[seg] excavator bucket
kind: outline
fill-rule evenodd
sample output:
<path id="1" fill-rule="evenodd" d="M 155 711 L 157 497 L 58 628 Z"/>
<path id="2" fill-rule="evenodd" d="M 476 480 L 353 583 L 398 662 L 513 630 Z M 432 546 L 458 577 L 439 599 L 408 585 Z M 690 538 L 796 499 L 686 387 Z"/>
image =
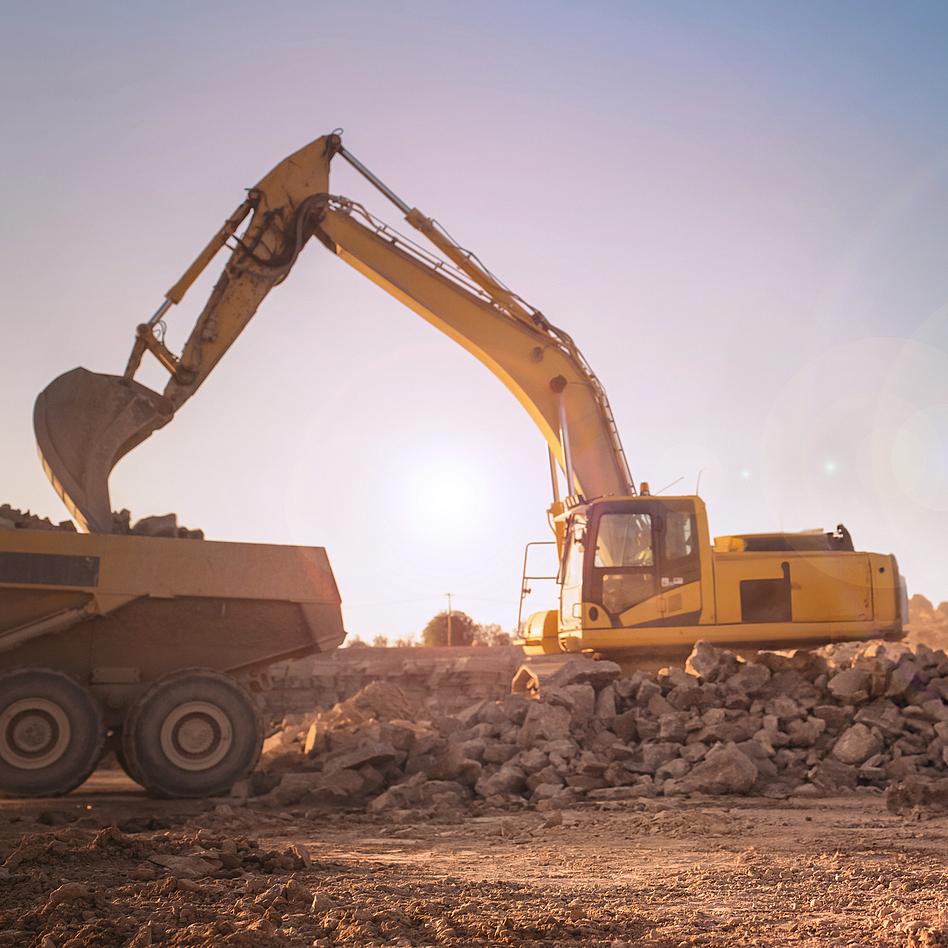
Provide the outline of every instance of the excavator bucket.
<path id="1" fill-rule="evenodd" d="M 39 394 L 34 407 L 34 428 L 40 457 L 47 476 L 81 528 L 91 533 L 111 533 L 113 528 L 108 481 L 112 469 L 125 454 L 173 418 L 174 410 L 170 400 L 131 379 L 91 372 L 81 367 L 59 376 Z"/>

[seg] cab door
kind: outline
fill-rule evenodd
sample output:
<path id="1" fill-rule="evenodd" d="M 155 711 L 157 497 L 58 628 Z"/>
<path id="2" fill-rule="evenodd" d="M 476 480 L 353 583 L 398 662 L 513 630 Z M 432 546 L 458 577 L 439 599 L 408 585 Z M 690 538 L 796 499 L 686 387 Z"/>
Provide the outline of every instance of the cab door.
<path id="1" fill-rule="evenodd" d="M 598 505 L 591 521 L 590 538 L 587 542 L 587 584 L 586 601 L 601 606 L 615 626 L 697 624 L 700 615 L 701 603 L 699 538 L 694 504 L 687 499 L 642 498 L 633 500 L 606 502 Z"/>
<path id="2" fill-rule="evenodd" d="M 642 624 L 657 617 L 659 582 L 657 532 L 657 520 L 653 505 L 646 500 L 604 502 L 597 507 L 592 525 L 591 536 L 587 544 L 587 602 L 595 603 L 605 611 L 613 626 Z"/>

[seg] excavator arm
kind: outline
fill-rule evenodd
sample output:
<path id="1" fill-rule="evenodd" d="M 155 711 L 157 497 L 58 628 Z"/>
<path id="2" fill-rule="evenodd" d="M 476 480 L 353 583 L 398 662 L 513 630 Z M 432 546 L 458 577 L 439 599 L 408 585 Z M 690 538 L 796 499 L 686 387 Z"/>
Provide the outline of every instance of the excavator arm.
<path id="1" fill-rule="evenodd" d="M 108 477 L 117 460 L 171 420 L 236 340 L 271 289 L 287 277 L 306 242 L 312 237 L 477 357 L 512 391 L 541 431 L 554 458 L 567 475 L 568 492 L 591 497 L 633 494 L 635 490 L 605 392 L 571 339 L 504 286 L 474 256 L 456 244 L 435 222 L 397 197 L 343 147 L 336 133 L 317 139 L 280 163 L 252 190 L 175 285 L 150 320 L 140 326 L 124 376 L 108 376 L 77 368 L 53 381 L 38 397 L 33 418 L 41 459 L 50 480 L 82 527 L 91 532 L 112 532 Z M 341 155 L 400 208 L 406 220 L 444 255 L 435 254 L 377 220 L 358 204 L 329 194 L 329 165 L 335 155 Z M 179 357 L 163 344 L 164 317 L 224 245 L 232 252 Z M 133 380 L 146 351 L 154 355 L 170 375 L 162 395 Z M 249 215 L 247 227 L 238 237 L 237 230 Z"/>

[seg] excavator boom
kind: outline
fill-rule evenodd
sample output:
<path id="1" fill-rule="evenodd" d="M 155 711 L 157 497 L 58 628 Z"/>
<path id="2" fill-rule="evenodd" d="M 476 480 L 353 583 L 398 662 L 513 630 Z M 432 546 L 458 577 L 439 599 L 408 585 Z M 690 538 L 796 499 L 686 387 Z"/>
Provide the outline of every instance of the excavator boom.
<path id="1" fill-rule="evenodd" d="M 636 493 L 605 392 L 571 339 L 497 280 L 475 256 L 459 247 L 435 222 L 396 196 L 343 147 L 338 133 L 318 138 L 283 161 L 256 185 L 169 292 L 151 319 L 140 326 L 124 376 L 103 375 L 79 368 L 57 378 L 37 399 L 33 422 L 45 472 L 81 527 L 90 532 L 111 533 L 112 517 L 108 481 L 112 469 L 125 454 L 171 420 L 240 335 L 270 290 L 286 278 L 307 240 L 314 238 L 477 357 L 511 390 L 536 423 L 567 478 L 567 492 L 590 497 Z M 385 195 L 443 256 L 430 252 L 369 215 L 359 204 L 329 194 L 329 166 L 334 155 L 341 155 Z M 229 245 L 232 252 L 179 357 L 164 346 L 163 319 L 219 251 Z M 153 354 L 170 375 L 162 395 L 133 380 L 145 352 Z M 238 236 L 237 230 L 249 215 L 247 228 Z"/>

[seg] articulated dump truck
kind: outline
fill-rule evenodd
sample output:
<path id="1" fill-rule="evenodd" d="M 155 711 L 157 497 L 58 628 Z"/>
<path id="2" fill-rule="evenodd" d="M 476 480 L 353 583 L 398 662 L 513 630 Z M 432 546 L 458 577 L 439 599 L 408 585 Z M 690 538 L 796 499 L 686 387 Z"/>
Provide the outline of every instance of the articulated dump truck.
<path id="1" fill-rule="evenodd" d="M 336 648 L 344 638 L 339 595 L 325 549 L 56 531 L 0 528 L 0 792 L 26 797 L 65 794 L 89 777 L 105 749 L 112 748 L 129 776 L 157 796 L 198 797 L 224 793 L 254 768 L 260 752 L 264 729 L 251 689 L 272 662 Z"/>

